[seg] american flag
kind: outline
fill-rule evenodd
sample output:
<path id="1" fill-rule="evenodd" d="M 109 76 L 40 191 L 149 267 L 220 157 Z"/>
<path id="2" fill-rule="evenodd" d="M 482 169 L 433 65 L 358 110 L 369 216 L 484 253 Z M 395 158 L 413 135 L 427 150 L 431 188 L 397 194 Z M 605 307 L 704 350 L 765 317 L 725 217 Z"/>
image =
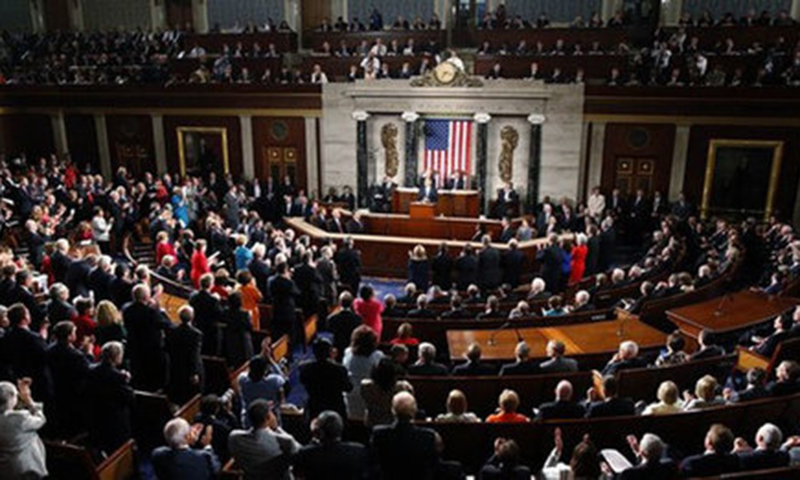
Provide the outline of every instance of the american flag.
<path id="1" fill-rule="evenodd" d="M 437 185 L 441 187 L 455 172 L 460 171 L 469 176 L 470 169 L 472 120 L 429 119 L 425 121 L 426 135 L 424 167 L 435 175 Z"/>

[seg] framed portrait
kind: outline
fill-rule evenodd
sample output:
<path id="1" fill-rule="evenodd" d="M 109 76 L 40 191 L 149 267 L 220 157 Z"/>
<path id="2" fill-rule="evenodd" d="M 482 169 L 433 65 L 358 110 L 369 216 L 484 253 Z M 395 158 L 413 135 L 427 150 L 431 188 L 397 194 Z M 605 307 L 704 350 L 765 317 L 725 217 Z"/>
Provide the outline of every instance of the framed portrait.
<path id="1" fill-rule="evenodd" d="M 724 215 L 762 216 L 765 220 L 772 214 L 781 167 L 784 143 L 780 141 L 738 140 L 710 140 L 701 209 L 703 219 L 713 214 Z"/>
<path id="2" fill-rule="evenodd" d="M 213 172 L 220 176 L 229 173 L 229 153 L 227 129 L 219 127 L 192 127 L 177 127 L 178 152 L 180 172 L 182 176 L 189 174 L 207 177 L 208 173 Z"/>

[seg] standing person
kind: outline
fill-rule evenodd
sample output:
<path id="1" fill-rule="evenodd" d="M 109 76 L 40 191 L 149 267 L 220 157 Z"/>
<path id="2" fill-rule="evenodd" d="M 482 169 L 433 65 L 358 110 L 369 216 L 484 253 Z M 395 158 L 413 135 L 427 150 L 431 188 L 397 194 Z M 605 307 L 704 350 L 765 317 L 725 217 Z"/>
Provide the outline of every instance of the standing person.
<path id="1" fill-rule="evenodd" d="M 541 271 L 541 276 L 547 286 L 553 292 L 560 292 L 562 264 L 562 258 L 561 249 L 558 244 L 558 237 L 555 233 L 548 236 L 548 246 L 536 255 L 542 264 Z"/>
<path id="2" fill-rule="evenodd" d="M 94 213 L 91 224 L 94 238 L 103 253 L 108 254 L 110 253 L 110 244 L 111 238 L 110 233 L 113 226 L 113 218 L 110 222 L 106 220 L 103 210 L 99 207 L 96 207 Z"/>
<path id="3" fill-rule="evenodd" d="M 347 369 L 332 359 L 332 343 L 324 337 L 318 337 L 313 344 L 312 349 L 315 359 L 300 366 L 300 381 L 304 386 L 308 394 L 308 413 L 311 418 L 315 417 L 324 411 L 334 411 L 343 417 L 347 415 L 344 399 L 344 395 L 353 389 Z"/>
<path id="4" fill-rule="evenodd" d="M 431 263 L 432 279 L 432 284 L 438 286 L 444 291 L 448 291 L 452 286 L 452 276 L 453 262 L 449 255 L 447 243 L 442 242 L 439 247 L 437 254 L 433 259 Z"/>
<path id="5" fill-rule="evenodd" d="M 134 392 L 130 385 L 130 374 L 126 371 L 120 369 L 124 356 L 124 347 L 120 342 L 112 341 L 105 344 L 101 351 L 101 361 L 90 369 L 86 390 L 93 393 L 87 397 L 87 417 L 89 421 L 89 433 L 92 444 L 108 454 L 112 453 L 132 436 L 131 421 L 131 408 L 134 401 Z"/>
<path id="6" fill-rule="evenodd" d="M 363 324 L 353 331 L 350 345 L 345 352 L 343 364 L 347 369 L 353 389 L 347 395 L 347 410 L 349 418 L 360 419 L 365 418 L 366 409 L 360 390 L 362 380 L 367 379 L 384 354 L 377 349 L 378 339 L 373 330 Z"/>
<path id="7" fill-rule="evenodd" d="M 145 284 L 139 284 L 134 287 L 133 294 L 133 301 L 127 304 L 123 309 L 123 321 L 128 334 L 129 357 L 134 378 L 134 385 L 146 391 L 154 392 L 164 387 L 167 383 L 168 359 L 164 346 L 164 333 L 173 327 L 171 323 L 162 312 L 152 306 L 150 288 Z"/>
<path id="8" fill-rule="evenodd" d="M 165 346 L 170 358 L 170 380 L 167 390 L 170 400 L 178 404 L 182 404 L 203 390 L 204 370 L 201 355 L 203 333 L 194 326 L 195 313 L 194 308 L 188 305 L 184 305 L 179 309 L 178 314 L 181 324 L 167 333 Z"/>
<path id="9" fill-rule="evenodd" d="M 586 268 L 586 258 L 588 254 L 587 238 L 585 234 L 579 232 L 576 236 L 576 245 L 572 248 L 571 255 L 571 266 L 569 280 L 570 285 L 578 283 L 583 278 Z"/>
<path id="10" fill-rule="evenodd" d="M 478 258 L 474 253 L 473 248 L 469 243 L 464 246 L 463 250 L 455 262 L 455 266 L 456 288 L 460 291 L 466 291 L 469 286 L 478 283 Z"/>
<path id="11" fill-rule="evenodd" d="M 214 282 L 214 277 L 210 272 L 200 277 L 199 284 L 199 290 L 193 293 L 189 299 L 189 304 L 194 308 L 195 314 L 195 324 L 199 328 L 203 335 L 202 354 L 210 356 L 219 356 L 221 351 L 221 338 L 220 327 L 223 311 L 219 298 L 210 292 Z"/>
<path id="12" fill-rule="evenodd" d="M 606 208 L 606 201 L 605 197 L 601 192 L 599 187 L 594 187 L 587 201 L 587 210 L 590 217 L 596 222 L 602 221 L 604 211 Z"/>
<path id="13" fill-rule="evenodd" d="M 355 312 L 362 318 L 364 324 L 372 329 L 380 342 L 382 332 L 382 314 L 384 307 L 382 303 L 376 299 L 373 288 L 369 284 L 360 288 L 359 298 L 355 300 L 353 307 Z"/>
<path id="14" fill-rule="evenodd" d="M 223 315 L 223 321 L 226 325 L 224 337 L 224 346 L 225 356 L 230 366 L 237 368 L 253 356 L 253 347 L 251 335 L 252 329 L 249 312 L 243 309 L 241 295 L 239 292 L 233 292 L 228 299 L 228 306 Z"/>
<path id="15" fill-rule="evenodd" d="M 488 235 L 484 235 L 481 240 L 482 244 L 482 248 L 478 256 L 478 275 L 482 289 L 485 291 L 492 290 L 500 286 L 501 278 L 501 259 L 500 252 L 491 245 L 491 237 Z"/>
<path id="16" fill-rule="evenodd" d="M 409 252 L 408 269 L 408 276 L 409 282 L 414 283 L 418 290 L 423 291 L 427 290 L 429 279 L 430 264 L 427 257 L 427 253 L 424 246 L 418 244 Z"/>
<path id="17" fill-rule="evenodd" d="M 31 381 L 28 377 L 19 381 L 17 386 L 9 382 L 0 382 L 0 473 L 5 478 L 20 478 L 29 479 L 42 478 L 48 475 L 45 459 L 45 447 L 37 432 L 45 425 L 46 420 L 42 410 L 42 405 L 34 402 L 31 393 Z M 17 409 L 18 404 L 24 408 Z"/>
<path id="18" fill-rule="evenodd" d="M 343 242 L 341 250 L 336 253 L 335 260 L 341 279 L 341 283 L 348 287 L 354 295 L 358 291 L 361 281 L 361 252 L 355 249 L 353 241 L 351 237 L 347 237 Z"/>
<path id="19" fill-rule="evenodd" d="M 261 330 L 259 304 L 263 299 L 261 292 L 254 283 L 252 275 L 249 270 L 241 270 L 236 273 L 237 290 L 241 295 L 243 308 L 249 312 L 253 330 Z"/>
<path id="20" fill-rule="evenodd" d="M 192 283 L 195 288 L 198 288 L 200 279 L 204 274 L 211 272 L 209 259 L 206 255 L 207 243 L 205 239 L 199 239 L 196 243 L 194 251 L 191 258 L 191 269 L 190 276 Z"/>
<path id="21" fill-rule="evenodd" d="M 276 274 L 269 283 L 270 296 L 273 302 L 273 315 L 271 329 L 270 329 L 274 338 L 278 338 L 287 333 L 290 337 L 292 347 L 302 343 L 301 332 L 302 325 L 298 325 L 296 311 L 296 298 L 301 294 L 292 278 L 292 273 L 287 263 L 284 262 L 277 265 Z"/>

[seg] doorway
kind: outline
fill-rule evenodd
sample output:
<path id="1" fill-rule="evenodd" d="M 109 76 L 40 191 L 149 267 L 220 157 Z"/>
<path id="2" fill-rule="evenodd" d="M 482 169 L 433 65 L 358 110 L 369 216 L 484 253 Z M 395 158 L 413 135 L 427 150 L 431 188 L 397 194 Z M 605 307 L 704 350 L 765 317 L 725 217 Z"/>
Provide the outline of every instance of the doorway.
<path id="1" fill-rule="evenodd" d="M 302 23 L 304 31 L 308 31 L 316 29 L 323 21 L 326 18 L 330 19 L 331 15 L 331 2 L 328 0 L 303 0 L 301 3 L 301 9 Z"/>

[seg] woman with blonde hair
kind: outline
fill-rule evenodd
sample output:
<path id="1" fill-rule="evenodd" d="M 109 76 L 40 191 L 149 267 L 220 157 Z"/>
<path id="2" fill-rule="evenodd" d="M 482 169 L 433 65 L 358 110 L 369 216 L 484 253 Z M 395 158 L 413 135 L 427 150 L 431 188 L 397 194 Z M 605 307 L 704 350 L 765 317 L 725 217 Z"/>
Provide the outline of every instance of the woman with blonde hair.
<path id="1" fill-rule="evenodd" d="M 724 401 L 722 397 L 717 395 L 718 382 L 712 375 L 705 375 L 698 380 L 695 386 L 694 396 L 688 391 L 684 394 L 686 402 L 683 408 L 684 411 L 698 410 L 715 406 L 724 405 Z"/>
<path id="2" fill-rule="evenodd" d="M 680 395 L 678 386 L 673 381 L 665 381 L 660 384 L 657 393 L 657 397 L 659 401 L 648 405 L 642 413 L 642 415 L 659 415 L 677 413 L 681 412 L 683 407 L 683 403 L 678 396 Z"/>
<path id="3" fill-rule="evenodd" d="M 127 333 L 122 321 L 121 315 L 115 304 L 108 300 L 103 300 L 98 303 L 95 312 L 97 325 L 94 331 L 95 341 L 97 347 L 101 347 L 105 344 L 111 341 L 115 341 L 124 342 L 127 337 Z"/>
<path id="4" fill-rule="evenodd" d="M 409 282 L 415 284 L 418 291 L 426 291 L 429 283 L 429 275 L 430 265 L 427 257 L 427 253 L 424 246 L 418 243 L 409 254 L 408 266 L 409 278 Z"/>
<path id="5" fill-rule="evenodd" d="M 438 415 L 435 421 L 441 423 L 479 423 L 480 419 L 473 413 L 468 411 L 468 405 L 466 396 L 462 391 L 455 389 L 450 391 L 446 402 L 447 413 Z"/>

